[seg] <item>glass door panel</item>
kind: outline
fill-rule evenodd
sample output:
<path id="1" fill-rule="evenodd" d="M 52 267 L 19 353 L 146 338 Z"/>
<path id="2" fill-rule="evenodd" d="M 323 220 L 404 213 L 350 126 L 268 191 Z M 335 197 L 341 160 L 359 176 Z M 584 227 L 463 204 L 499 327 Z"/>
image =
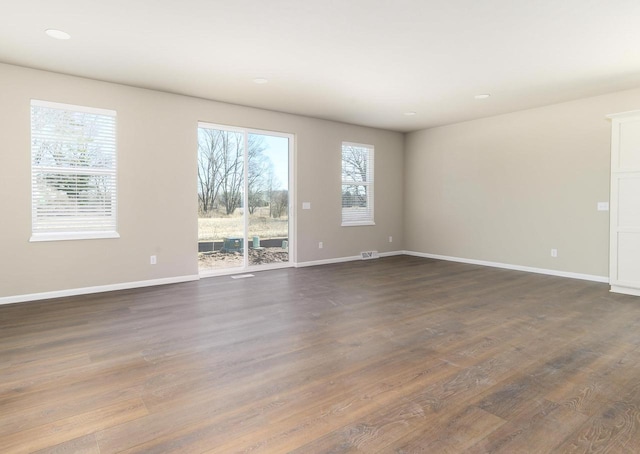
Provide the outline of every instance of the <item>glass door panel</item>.
<path id="1" fill-rule="evenodd" d="M 249 133 L 247 139 L 248 160 L 247 165 L 247 208 L 248 218 L 247 253 L 249 266 L 263 265 L 289 262 L 289 151 L 290 145 L 288 137 L 254 133 Z"/>
<path id="2" fill-rule="evenodd" d="M 245 267 L 245 212 L 244 208 L 245 194 L 244 166 L 245 160 L 245 132 L 231 129 L 220 129 L 201 125 L 198 129 L 198 261 L 200 273 L 214 272 L 219 270 Z"/>

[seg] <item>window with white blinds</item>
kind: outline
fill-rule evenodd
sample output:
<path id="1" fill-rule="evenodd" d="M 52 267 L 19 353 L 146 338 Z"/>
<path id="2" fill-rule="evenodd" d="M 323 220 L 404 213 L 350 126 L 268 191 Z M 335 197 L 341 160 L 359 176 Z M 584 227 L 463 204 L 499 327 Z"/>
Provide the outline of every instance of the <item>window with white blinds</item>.
<path id="1" fill-rule="evenodd" d="M 39 241 L 119 237 L 116 231 L 117 176 L 116 171 L 116 111 L 31 100 L 32 233 L 31 241 Z"/>
<path id="2" fill-rule="evenodd" d="M 374 225 L 374 147 L 370 145 L 342 142 L 342 226 Z"/>

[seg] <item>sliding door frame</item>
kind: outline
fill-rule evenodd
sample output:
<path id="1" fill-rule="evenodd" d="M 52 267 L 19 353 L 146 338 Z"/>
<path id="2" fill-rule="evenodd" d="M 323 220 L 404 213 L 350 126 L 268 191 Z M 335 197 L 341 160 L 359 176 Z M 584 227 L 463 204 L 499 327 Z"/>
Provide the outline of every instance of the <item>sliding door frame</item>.
<path id="1" fill-rule="evenodd" d="M 295 157 L 296 143 L 294 134 L 281 132 L 225 125 L 200 121 L 197 128 L 208 128 L 234 132 L 243 134 L 243 219 L 244 223 L 243 250 L 243 263 L 241 267 L 224 268 L 199 273 L 201 278 L 235 274 L 256 271 L 294 267 L 296 263 L 297 246 L 295 234 L 296 230 L 296 214 L 295 209 L 296 205 L 295 174 Z M 248 137 L 251 134 L 285 138 L 288 139 L 288 230 L 288 261 L 271 263 L 260 265 L 250 265 L 248 259 L 249 243 L 248 182 L 248 163 L 249 159 L 248 148 Z"/>

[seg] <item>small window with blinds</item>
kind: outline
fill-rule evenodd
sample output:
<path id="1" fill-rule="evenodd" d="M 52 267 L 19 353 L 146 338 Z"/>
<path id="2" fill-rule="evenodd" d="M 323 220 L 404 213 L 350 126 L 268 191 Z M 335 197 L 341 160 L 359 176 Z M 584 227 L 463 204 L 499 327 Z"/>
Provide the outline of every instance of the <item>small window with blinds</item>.
<path id="1" fill-rule="evenodd" d="M 374 225 L 374 147 L 370 145 L 342 142 L 342 226 Z"/>
<path id="2" fill-rule="evenodd" d="M 116 111 L 31 100 L 32 236 L 30 241 L 45 241 L 102 238 L 115 238 L 119 236 L 116 231 L 117 178 L 116 171 Z"/>

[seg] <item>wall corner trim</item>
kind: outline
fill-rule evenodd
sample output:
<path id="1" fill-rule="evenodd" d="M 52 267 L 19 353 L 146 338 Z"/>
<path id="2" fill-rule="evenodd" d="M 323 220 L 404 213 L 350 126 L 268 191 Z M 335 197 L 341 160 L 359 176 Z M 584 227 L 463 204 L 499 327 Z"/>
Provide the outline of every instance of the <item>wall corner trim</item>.
<path id="1" fill-rule="evenodd" d="M 525 266 L 478 260 L 447 256 L 411 251 L 402 252 L 407 255 L 426 258 L 479 265 L 518 271 L 549 275 L 568 278 L 584 280 L 609 284 L 609 276 L 602 276 L 562 271 Z"/>
<path id="2" fill-rule="evenodd" d="M 174 277 L 122 283 L 116 284 L 88 287 L 63 290 L 29 294 L 25 294 L 5 297 L 0 297 L 0 305 L 25 302 L 49 299 L 90 294 L 113 291 L 130 289 L 194 281 L 200 279 L 199 275 L 187 275 Z"/>

